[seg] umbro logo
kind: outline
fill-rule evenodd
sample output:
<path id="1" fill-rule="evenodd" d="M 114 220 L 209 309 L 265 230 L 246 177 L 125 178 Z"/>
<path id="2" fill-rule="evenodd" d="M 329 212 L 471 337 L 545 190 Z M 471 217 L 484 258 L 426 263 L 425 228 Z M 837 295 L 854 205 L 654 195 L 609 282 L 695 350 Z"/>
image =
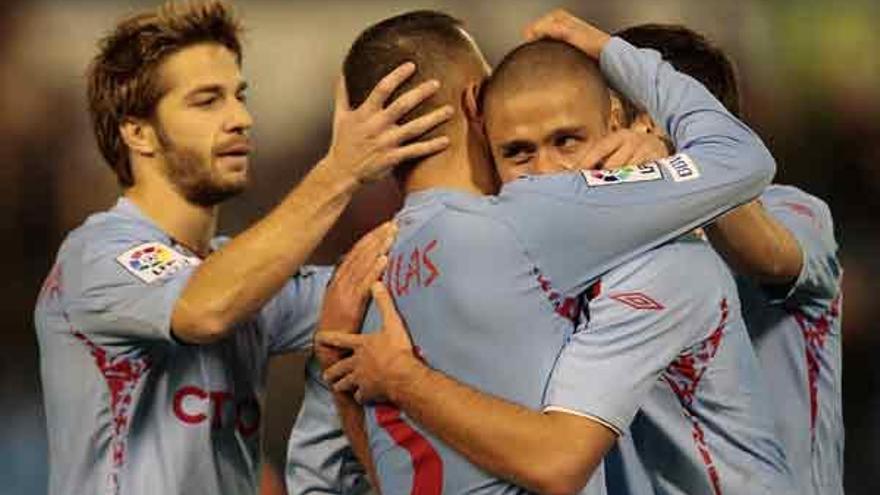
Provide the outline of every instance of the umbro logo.
<path id="1" fill-rule="evenodd" d="M 637 310 L 661 310 L 665 309 L 665 306 L 646 295 L 639 292 L 628 292 L 626 293 L 618 293 L 609 295 L 610 298 L 624 304 Z"/>

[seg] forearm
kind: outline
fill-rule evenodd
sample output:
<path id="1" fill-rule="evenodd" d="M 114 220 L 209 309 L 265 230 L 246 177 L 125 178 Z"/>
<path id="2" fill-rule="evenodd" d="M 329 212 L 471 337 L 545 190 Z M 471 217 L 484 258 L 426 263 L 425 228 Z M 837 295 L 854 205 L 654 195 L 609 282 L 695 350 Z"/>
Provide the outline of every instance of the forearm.
<path id="1" fill-rule="evenodd" d="M 499 477 L 508 480 L 529 490 L 544 493 L 565 493 L 577 491 L 585 484 L 607 450 L 603 434 L 593 430 L 589 420 L 566 414 L 544 414 L 480 392 L 420 363 L 406 367 L 411 378 L 394 385 L 390 398 L 407 416 L 438 437 L 474 464 Z"/>
<path id="2" fill-rule="evenodd" d="M 785 226 L 773 218 L 757 200 L 736 209 L 721 217 L 706 229 L 707 234 L 714 247 L 737 273 L 754 279 L 762 283 L 779 285 L 794 282 L 800 274 L 803 263 L 803 256 L 798 242 Z"/>
<path id="3" fill-rule="evenodd" d="M 636 49 L 617 37 L 603 47 L 600 63 L 603 73 L 615 87 L 633 101 L 643 106 L 674 142 L 676 150 L 689 154 L 701 168 L 722 170 L 729 177 L 728 182 L 738 184 L 737 202 L 742 203 L 758 195 L 769 182 L 775 172 L 775 162 L 758 136 L 723 107 L 708 90 L 695 80 L 678 72 L 655 52 Z"/>
<path id="4" fill-rule="evenodd" d="M 172 327 L 179 338 L 188 342 L 199 343 L 215 341 L 227 335 L 236 323 L 254 313 L 274 295 L 305 261 L 348 204 L 357 182 L 339 172 L 323 160 L 303 180 L 273 211 L 206 259 L 193 274 L 177 302 L 172 317 Z"/>
<path id="5" fill-rule="evenodd" d="M 378 492 L 380 488 L 370 450 L 368 437 L 365 428 L 363 407 L 355 401 L 350 394 L 333 392 L 334 400 L 343 430 L 355 455 L 366 471 L 372 485 Z"/>

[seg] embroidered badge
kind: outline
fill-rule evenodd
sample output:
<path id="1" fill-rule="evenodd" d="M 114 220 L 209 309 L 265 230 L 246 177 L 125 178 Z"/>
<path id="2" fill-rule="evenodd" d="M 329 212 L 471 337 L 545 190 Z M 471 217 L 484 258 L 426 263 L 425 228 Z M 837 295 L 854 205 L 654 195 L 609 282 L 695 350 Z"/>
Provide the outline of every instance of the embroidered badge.
<path id="1" fill-rule="evenodd" d="M 164 244 L 159 242 L 149 242 L 137 246 L 125 252 L 116 258 L 121 265 L 144 282 L 150 284 L 162 279 L 169 277 L 184 267 L 198 264 L 198 259 L 185 256 Z"/>
<path id="2" fill-rule="evenodd" d="M 589 186 L 600 186 L 639 182 L 661 180 L 663 176 L 656 163 L 649 163 L 636 166 L 632 165 L 623 167 L 618 169 L 604 170 L 583 170 L 582 173 L 586 180 Z"/>

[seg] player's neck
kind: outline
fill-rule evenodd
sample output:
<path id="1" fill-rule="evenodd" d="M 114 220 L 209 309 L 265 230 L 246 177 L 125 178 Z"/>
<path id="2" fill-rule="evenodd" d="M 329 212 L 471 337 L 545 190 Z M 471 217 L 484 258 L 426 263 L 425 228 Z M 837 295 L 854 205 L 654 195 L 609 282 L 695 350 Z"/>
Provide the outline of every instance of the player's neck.
<path id="1" fill-rule="evenodd" d="M 403 189 L 405 194 L 435 188 L 454 189 L 478 195 L 494 194 L 497 190 L 498 186 L 492 165 L 487 156 L 481 140 L 465 130 L 457 139 L 453 138 L 452 143 L 445 151 L 424 160 L 415 167 L 404 182 Z"/>
<path id="2" fill-rule="evenodd" d="M 138 207 L 141 211 L 145 215 L 173 239 L 200 256 L 207 256 L 210 252 L 210 241 L 215 235 L 219 210 L 219 206 L 203 206 L 192 203 L 184 197 L 167 181 L 142 180 L 126 190 L 124 195 Z"/>

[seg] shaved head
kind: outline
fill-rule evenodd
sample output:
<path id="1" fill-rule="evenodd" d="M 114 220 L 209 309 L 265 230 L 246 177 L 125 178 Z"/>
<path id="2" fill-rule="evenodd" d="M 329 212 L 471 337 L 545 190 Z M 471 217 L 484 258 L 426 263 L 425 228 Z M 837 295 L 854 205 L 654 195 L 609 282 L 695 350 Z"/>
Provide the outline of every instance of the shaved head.
<path id="1" fill-rule="evenodd" d="M 482 91 L 482 107 L 487 116 L 491 112 L 493 105 L 504 99 L 516 94 L 545 89 L 550 85 L 584 85 L 595 97 L 603 116 L 607 116 L 610 105 L 610 94 L 609 89 L 596 63 L 588 56 L 573 46 L 559 41 L 543 39 L 521 45 L 506 55 L 493 72 Z"/>
<path id="2" fill-rule="evenodd" d="M 610 91 L 596 63 L 580 50 L 559 41 L 541 40 L 519 46 L 504 58 L 484 85 L 480 97 L 485 132 L 498 174 L 504 183 L 524 175 L 539 175 L 570 170 L 595 140 L 602 137 L 619 124 L 611 107 Z"/>

